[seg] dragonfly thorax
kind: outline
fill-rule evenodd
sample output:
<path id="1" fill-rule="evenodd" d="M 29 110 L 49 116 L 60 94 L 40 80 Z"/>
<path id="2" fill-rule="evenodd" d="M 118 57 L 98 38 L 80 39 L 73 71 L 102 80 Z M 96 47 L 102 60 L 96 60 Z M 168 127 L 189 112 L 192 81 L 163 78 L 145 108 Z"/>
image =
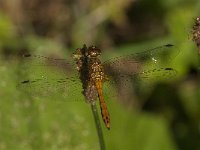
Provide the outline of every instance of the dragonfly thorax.
<path id="1" fill-rule="evenodd" d="M 91 80 L 95 82 L 95 80 L 100 80 L 101 82 L 104 78 L 104 72 L 103 67 L 99 59 L 97 58 L 93 60 L 91 57 L 90 62 L 90 69 L 89 73 Z"/>

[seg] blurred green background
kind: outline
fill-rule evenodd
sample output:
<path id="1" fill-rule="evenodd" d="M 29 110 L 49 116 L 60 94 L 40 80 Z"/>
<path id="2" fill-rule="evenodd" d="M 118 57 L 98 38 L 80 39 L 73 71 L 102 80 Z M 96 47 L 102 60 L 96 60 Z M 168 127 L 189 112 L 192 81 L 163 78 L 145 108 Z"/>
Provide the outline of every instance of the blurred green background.
<path id="1" fill-rule="evenodd" d="M 191 31 L 196 17 L 200 15 L 200 1 L 196 0 L 118 0 L 100 1 L 78 0 L 74 1 L 66 0 L 28 0 L 8 0 L 6 1 L 0 0 L 0 117 L 0 149 L 3 150 L 17 149 L 21 150 L 36 149 L 69 150 L 73 149 L 78 150 L 99 149 L 98 139 L 92 114 L 89 105 L 84 102 L 66 102 L 64 98 L 58 93 L 51 97 L 46 98 L 39 95 L 36 97 L 28 94 L 16 88 L 24 71 L 21 67 L 21 62 L 19 55 L 25 52 L 30 52 L 48 56 L 54 55 L 60 58 L 64 58 L 71 53 L 77 48 L 85 44 L 89 45 L 93 44 L 98 46 L 105 52 L 109 54 L 106 59 L 140 50 L 151 48 L 161 45 L 170 43 L 175 45 L 179 49 L 179 53 L 168 66 L 174 68 L 179 72 L 173 81 L 165 82 L 155 82 L 151 85 L 151 90 L 145 90 L 137 89 L 134 95 L 128 101 L 118 100 L 110 95 L 106 96 L 107 103 L 111 118 L 111 130 L 107 131 L 102 121 L 103 130 L 107 149 L 146 150 L 200 150 L 200 90 L 198 49 L 192 39 Z M 82 93 L 76 93 L 76 97 L 80 97 Z M 67 97 L 72 100 L 75 97 Z M 36 75 L 38 70 L 35 70 Z"/>

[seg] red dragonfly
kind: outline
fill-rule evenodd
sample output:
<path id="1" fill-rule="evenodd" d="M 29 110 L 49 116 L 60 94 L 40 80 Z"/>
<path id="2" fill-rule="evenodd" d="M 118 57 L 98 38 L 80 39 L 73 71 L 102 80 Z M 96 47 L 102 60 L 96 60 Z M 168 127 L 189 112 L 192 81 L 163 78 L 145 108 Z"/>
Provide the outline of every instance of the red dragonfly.
<path id="1" fill-rule="evenodd" d="M 20 87 L 24 87 L 24 89 L 29 89 L 33 93 L 36 91 L 42 92 L 46 91 L 47 95 L 51 93 L 45 88 L 49 86 L 51 90 L 64 89 L 66 93 L 70 95 L 69 89 L 75 86 L 72 92 L 76 92 L 77 86 L 82 87 L 82 94 L 84 95 L 86 102 L 90 103 L 94 103 L 98 97 L 99 99 L 101 110 L 102 117 L 105 124 L 108 129 L 110 129 L 110 118 L 104 97 L 103 91 L 103 87 L 106 82 L 111 83 L 116 83 L 118 80 L 126 78 L 129 76 L 133 77 L 139 80 L 142 79 L 151 79 L 152 76 L 156 78 L 160 77 L 169 78 L 176 74 L 176 70 L 170 67 L 166 67 L 154 68 L 159 64 L 167 59 L 170 60 L 170 57 L 166 57 L 172 52 L 176 53 L 178 50 L 176 47 L 170 44 L 166 44 L 155 48 L 132 54 L 125 56 L 113 58 L 102 63 L 99 58 L 101 54 L 101 50 L 95 46 L 88 47 L 84 44 L 83 48 L 78 48 L 73 54 L 73 60 L 65 59 L 57 59 L 49 57 L 39 55 L 31 54 L 24 54 L 23 56 L 26 66 L 28 63 L 28 69 L 30 69 L 29 63 L 33 64 L 37 67 L 56 66 L 60 70 L 64 70 L 63 78 L 54 78 L 48 75 L 40 75 L 38 73 L 39 79 L 35 73 L 32 77 L 33 71 L 29 71 L 30 79 L 25 80 L 20 82 Z M 145 71 L 145 66 L 149 66 L 149 64 L 152 64 L 153 68 Z M 54 71 L 53 74 L 60 73 L 59 71 Z M 47 69 L 42 71 L 46 74 Z"/>

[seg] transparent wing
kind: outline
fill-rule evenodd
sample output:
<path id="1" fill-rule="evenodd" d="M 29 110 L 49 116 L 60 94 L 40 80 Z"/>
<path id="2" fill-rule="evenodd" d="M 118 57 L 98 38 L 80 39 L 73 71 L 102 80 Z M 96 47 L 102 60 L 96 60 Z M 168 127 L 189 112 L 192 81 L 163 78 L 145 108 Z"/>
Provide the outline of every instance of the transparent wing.
<path id="1" fill-rule="evenodd" d="M 177 72 L 175 69 L 171 68 L 155 68 L 157 69 L 152 69 L 144 71 L 145 72 L 136 73 L 133 75 L 123 74 L 119 74 L 114 76 L 110 76 L 108 77 L 108 81 L 104 83 L 104 94 L 111 98 L 119 99 L 120 100 L 124 103 L 129 103 L 127 104 L 134 103 L 136 98 L 136 93 L 134 93 L 139 91 L 137 90 L 141 90 L 145 93 L 147 91 L 151 91 L 153 88 L 155 83 L 158 82 L 171 82 L 175 77 L 177 73 Z"/>
<path id="2" fill-rule="evenodd" d="M 68 70 L 68 72 L 72 71 L 75 72 L 76 65 L 72 58 L 65 59 L 59 58 L 50 57 L 34 54 L 26 53 L 28 54 L 24 54 L 21 56 L 22 64 L 21 62 L 22 66 L 22 67 L 26 68 L 26 69 L 31 67 L 34 68 L 39 67 L 37 68 L 42 67 L 50 67 L 54 68 L 53 67 L 58 69 L 59 67 L 60 71 L 67 72 Z"/>
<path id="3" fill-rule="evenodd" d="M 116 86 L 129 86 L 129 84 L 132 84 L 136 86 L 137 88 L 137 84 L 141 84 L 139 83 L 146 84 L 150 84 L 156 82 L 163 82 L 173 80 L 173 79 L 177 74 L 177 70 L 176 70 L 172 68 L 154 68 L 156 69 L 149 70 L 143 71 L 145 72 L 136 73 L 133 75 L 124 74 L 120 74 L 113 76 L 108 76 L 108 80 L 104 83 Z"/>
<path id="4" fill-rule="evenodd" d="M 174 78 L 177 74 L 177 70 L 176 70 L 173 68 L 156 68 L 154 69 L 146 70 L 137 74 L 134 75 L 136 76 L 131 76 L 137 84 L 137 82 L 149 83 L 158 82 L 169 81 Z"/>
<path id="5" fill-rule="evenodd" d="M 176 46 L 169 44 L 166 45 L 163 45 L 155 48 L 143 51 L 143 52 L 131 54 L 126 56 L 118 57 L 105 61 L 103 64 L 105 71 L 105 73 L 109 75 L 114 76 L 117 74 L 127 74 L 132 75 L 137 74 L 141 72 L 147 68 L 156 68 L 166 64 L 179 54 L 179 50 Z M 172 54 L 173 52 L 173 56 Z"/>
<path id="6" fill-rule="evenodd" d="M 84 98 L 82 94 L 82 85 L 77 76 L 73 76 L 75 77 L 65 78 L 49 78 L 45 77 L 39 78 L 31 78 L 27 80 L 21 81 L 17 86 L 18 90 L 19 90 L 25 94 L 36 97 L 50 98 L 55 97 L 56 99 L 54 100 L 62 100 L 67 102 L 76 101 L 83 101 L 84 99 Z M 62 97 L 62 99 L 57 98 L 59 97 Z"/>

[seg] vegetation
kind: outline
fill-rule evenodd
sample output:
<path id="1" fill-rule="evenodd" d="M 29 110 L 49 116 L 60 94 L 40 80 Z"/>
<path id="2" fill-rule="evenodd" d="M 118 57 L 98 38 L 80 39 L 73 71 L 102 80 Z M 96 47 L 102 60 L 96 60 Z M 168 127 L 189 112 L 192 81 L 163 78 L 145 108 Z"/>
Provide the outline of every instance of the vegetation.
<path id="1" fill-rule="evenodd" d="M 101 47 L 105 54 L 102 59 L 107 61 L 109 58 L 123 55 L 169 43 L 175 45 L 177 50 L 171 53 L 173 59 L 166 65 L 177 70 L 177 74 L 170 80 L 154 80 L 153 83 L 147 83 L 137 86 L 136 84 L 132 85 L 134 90 L 128 99 L 121 99 L 114 96 L 113 88 L 109 88 L 105 93 L 105 97 L 111 117 L 111 128 L 109 132 L 105 127 L 101 120 L 106 149 L 149 150 L 200 150 L 200 130 L 199 132 L 200 120 L 200 89 L 199 60 L 198 49 L 192 39 L 191 31 L 194 24 L 195 18 L 199 16 L 200 4 L 198 0 L 189 1 L 185 0 L 164 1 L 158 0 L 134 1 L 125 0 L 109 1 L 94 1 L 80 0 L 72 2 L 44 0 L 42 3 L 38 0 L 33 0 L 28 2 L 24 0 L 20 0 L 13 4 L 13 1 L 0 1 L 0 121 L 0 149 L 17 149 L 21 150 L 34 149 L 100 149 L 92 113 L 89 105 L 84 102 L 81 92 L 73 92 L 80 84 L 70 88 L 69 90 L 72 95 L 68 95 L 63 91 L 52 94 L 44 87 L 40 87 L 47 91 L 46 96 L 36 95 L 35 89 L 30 93 L 25 89 L 18 88 L 18 84 L 29 76 L 34 75 L 40 75 L 41 68 L 25 64 L 31 71 L 27 72 L 22 61 L 19 56 L 24 53 L 29 52 L 47 56 L 51 56 L 59 58 L 69 58 L 70 54 L 78 47 L 82 47 L 83 43 L 97 45 Z M 42 70 L 47 76 L 60 77 L 59 71 L 53 69 L 53 75 L 51 70 Z M 147 65 L 147 69 L 151 67 Z"/>

